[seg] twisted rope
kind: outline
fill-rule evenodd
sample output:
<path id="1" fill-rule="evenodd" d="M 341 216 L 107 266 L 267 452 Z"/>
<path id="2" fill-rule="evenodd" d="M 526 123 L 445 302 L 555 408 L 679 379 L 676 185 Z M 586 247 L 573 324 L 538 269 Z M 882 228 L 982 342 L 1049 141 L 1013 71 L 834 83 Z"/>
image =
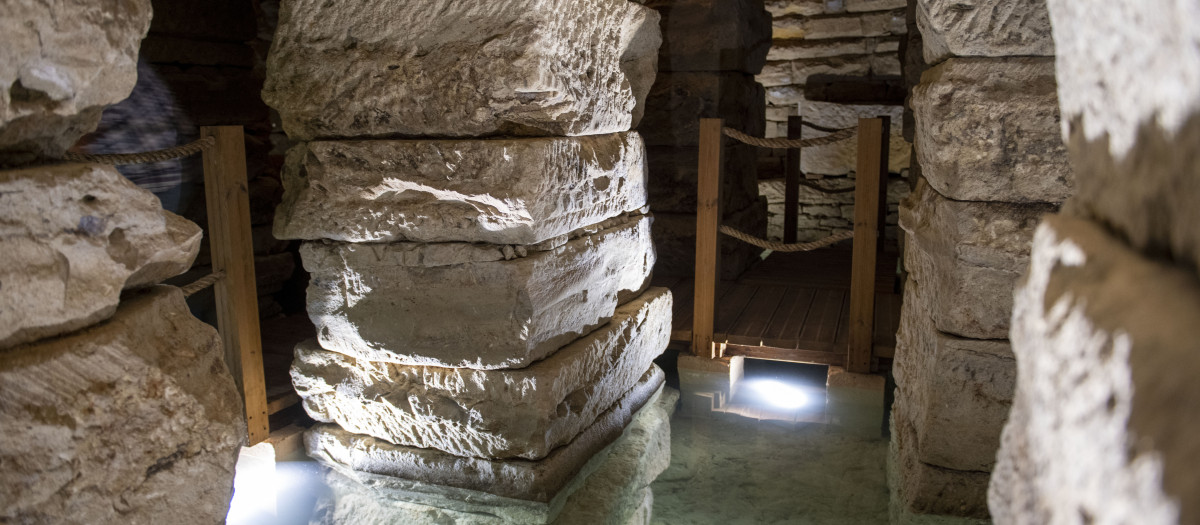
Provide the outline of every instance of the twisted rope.
<path id="1" fill-rule="evenodd" d="M 224 272 L 218 271 L 201 278 L 187 285 L 180 287 L 185 297 L 190 296 L 215 284 L 215 282 L 224 277 Z"/>
<path id="2" fill-rule="evenodd" d="M 785 244 L 781 242 L 767 240 L 755 237 L 731 227 L 724 225 L 719 225 L 719 231 L 734 238 L 761 248 L 782 252 L 793 252 L 810 251 L 828 246 L 853 237 L 853 231 L 846 231 L 834 234 L 820 240 L 804 243 Z"/>
<path id="3" fill-rule="evenodd" d="M 790 148 L 800 148 L 825 145 L 841 141 L 855 135 L 857 128 L 846 128 L 824 136 L 807 139 L 765 138 L 755 137 L 725 126 L 722 131 L 724 135 L 746 144 L 760 147 L 785 149 Z"/>
<path id="4" fill-rule="evenodd" d="M 64 157 L 65 160 L 81 162 L 90 162 L 113 165 L 139 164 L 152 163 L 186 157 L 209 149 L 215 145 L 216 141 L 214 137 L 209 136 L 187 144 L 165 149 L 139 153 L 119 154 L 86 154 L 67 152 Z"/>

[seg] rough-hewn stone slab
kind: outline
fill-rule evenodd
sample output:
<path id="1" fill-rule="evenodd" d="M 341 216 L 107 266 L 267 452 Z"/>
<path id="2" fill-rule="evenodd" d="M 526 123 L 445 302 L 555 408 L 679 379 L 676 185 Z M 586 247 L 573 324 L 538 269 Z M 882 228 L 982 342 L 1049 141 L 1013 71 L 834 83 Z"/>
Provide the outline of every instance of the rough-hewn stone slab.
<path id="1" fill-rule="evenodd" d="M 1061 137 L 1053 58 L 964 59 L 955 58 L 926 71 L 911 97 L 916 121 L 917 155 L 925 177 L 943 195 L 956 200 L 1023 202 L 1061 202 L 1073 193 L 1074 178 Z"/>
<path id="2" fill-rule="evenodd" d="M 646 202 L 645 148 L 637 132 L 593 136 L 487 140 L 323 141 L 297 145 L 289 152 L 284 171 L 285 195 L 276 217 L 276 236 L 291 239 L 329 239 L 351 242 L 391 242 L 405 240 L 423 242 L 461 241 L 500 244 L 533 244 L 644 206 Z"/>
<path id="3" fill-rule="evenodd" d="M 750 75 L 733 72 L 716 73 L 698 72 L 660 73 L 647 98 L 647 112 L 639 130 L 649 146 L 696 146 L 699 142 L 699 118 L 725 118 L 725 125 L 755 136 L 762 136 L 765 131 L 765 101 L 763 87 Z"/>
<path id="4" fill-rule="evenodd" d="M 762 68 L 766 55 L 772 44 L 771 14 L 764 9 L 762 0 L 647 0 L 646 5 L 657 10 L 661 16 L 660 24 L 663 40 L 668 44 L 661 47 L 658 61 L 659 71 L 739 71 L 756 75 Z"/>
<path id="5" fill-rule="evenodd" d="M 524 367 L 608 321 L 617 306 L 636 296 L 645 288 L 656 259 L 650 236 L 650 217 L 638 216 L 597 232 L 584 235 L 554 249 L 526 253 L 525 247 L 454 243 L 351 244 L 307 242 L 300 247 L 305 268 L 312 276 L 308 291 L 308 309 L 323 348 L 366 360 L 483 369 Z"/>
<path id="6" fill-rule="evenodd" d="M 96 165 L 66 164 L 0 172 L 0 348 L 51 336 L 88 326 L 113 315 L 122 290 L 152 284 L 186 271 L 198 252 L 202 232 L 195 224 L 164 210 L 155 195 L 134 185 L 112 168 Z"/>
<path id="7" fill-rule="evenodd" d="M 925 62 L 935 64 L 952 56 L 1004 57 L 1009 56 L 1053 56 L 1055 52 L 1046 0 L 973 0 L 966 2 L 959 0 L 917 0 L 917 24 L 923 37 Z"/>
<path id="8" fill-rule="evenodd" d="M 61 1 L 11 0 L 0 5 L 0 34 L 4 35 L 4 45 L 0 51 L 0 165 L 12 165 L 27 162 L 39 157 L 57 158 L 81 136 L 95 129 L 104 106 L 119 102 L 128 96 L 135 84 L 138 48 L 150 25 L 152 3 L 148 0 L 114 0 L 101 3 L 81 3 Z"/>
<path id="9" fill-rule="evenodd" d="M 960 338 L 937 331 L 932 321 L 929 302 L 923 295 L 920 284 L 910 279 L 905 286 L 905 300 L 901 315 L 894 366 L 897 388 L 896 403 L 902 405 L 914 426 L 916 439 L 914 447 L 919 461 L 934 466 L 958 470 L 990 471 L 994 464 L 1002 427 L 1008 416 L 1016 380 L 1016 363 L 1007 340 L 981 340 Z"/>
<path id="10" fill-rule="evenodd" d="M 1056 522 L 1092 516 L 1116 523 L 1188 523 L 1197 517 L 1195 456 L 1199 453 L 1193 412 L 1200 400 L 1200 388 L 1195 381 L 1196 341 L 1200 339 L 1200 289 L 1195 274 L 1173 264 L 1146 258 L 1096 223 L 1050 215 L 1035 234 L 1029 274 L 1016 292 L 1012 345 L 1019 361 L 1018 387 L 989 494 L 989 503 L 999 523 Z"/>
<path id="11" fill-rule="evenodd" d="M 580 472 L 591 459 L 619 437 L 641 407 L 654 403 L 656 394 L 661 391 L 665 376 L 655 364 L 640 377 L 633 387 L 571 442 L 539 460 L 466 458 L 431 449 L 395 445 L 372 437 L 350 433 L 335 425 L 318 425 L 306 434 L 306 448 L 309 455 L 325 465 L 339 470 L 379 475 L 448 488 L 482 492 L 499 497 L 539 503 L 552 502 L 563 488 Z"/>
<path id="12" fill-rule="evenodd" d="M 894 406 L 891 427 L 892 434 L 889 446 L 888 468 L 889 486 L 893 491 L 892 499 L 893 515 L 938 515 L 944 521 L 950 516 L 965 518 L 984 519 L 988 518 L 987 496 L 989 472 L 953 470 L 930 465 L 919 460 L 916 447 L 917 439 L 914 428 L 908 420 L 902 406 Z M 901 521 L 901 523 L 937 523 L 932 516 L 925 520 Z M 956 520 L 950 523 L 963 523 Z"/>
<path id="13" fill-rule="evenodd" d="M 891 117 L 891 127 L 889 131 L 889 172 L 898 173 L 909 167 L 912 147 L 902 136 L 902 107 L 879 105 L 851 105 L 805 100 L 800 103 L 804 121 L 823 127 L 840 129 L 857 127 L 859 118 Z M 857 171 L 857 138 L 851 138 L 836 143 L 804 149 L 801 159 L 802 171 L 810 174 L 841 175 Z M 804 127 L 802 138 L 811 138 L 826 135 L 827 133 Z"/>
<path id="14" fill-rule="evenodd" d="M 773 39 L 806 39 L 810 40 L 836 38 L 884 36 L 903 34 L 907 31 L 903 9 L 890 11 L 846 14 L 835 16 L 783 18 L 773 21 Z"/>
<path id="15" fill-rule="evenodd" d="M 516 369 L 484 370 L 403 365 L 359 360 L 319 348 L 314 339 L 298 345 L 291 376 L 309 414 L 319 421 L 336 423 L 350 432 L 370 435 L 394 444 L 436 449 L 462 457 L 540 459 L 571 440 L 630 389 L 670 341 L 672 301 L 669 289 L 655 287 L 617 309 L 609 323 L 527 367 Z"/>
<path id="16" fill-rule="evenodd" d="M 18 523 L 180 523 L 223 523 L 232 491 L 234 464 L 246 431 L 240 398 L 223 359 L 217 331 L 191 316 L 179 289 L 161 286 L 127 297 L 110 321 L 67 336 L 21 346 L 0 353 L 0 423 L 6 431 L 0 445 L 0 521 Z"/>
<path id="17" fill-rule="evenodd" d="M 1012 305 L 1012 292 L 1015 282 L 1027 266 L 1030 240 L 1034 229 L 1043 215 L 1054 211 L 1054 205 L 1038 203 L 1023 204 L 955 201 L 941 195 L 922 179 L 899 209 L 899 225 L 908 233 L 905 245 L 905 265 L 913 279 L 924 287 L 935 326 L 942 332 L 962 337 L 982 339 L 1002 339 L 1007 337 Z"/>
<path id="18" fill-rule="evenodd" d="M 647 187 L 649 208 L 655 212 L 695 213 L 697 204 L 698 148 L 694 146 L 677 147 L 667 146 L 658 146 L 647 149 L 648 176 Z M 757 201 L 757 175 L 758 149 L 751 146 L 739 144 L 730 144 L 722 149 L 723 166 L 721 196 L 721 208 L 742 210 Z"/>
<path id="19" fill-rule="evenodd" d="M 695 249 L 696 219 L 694 214 L 666 213 L 656 215 L 653 230 L 654 243 L 659 262 L 655 269 L 656 275 L 683 276 L 694 275 L 695 263 Z M 721 253 L 719 272 L 722 279 L 734 279 L 748 268 L 763 250 L 725 235 L 720 235 L 719 242 Z M 761 199 L 751 206 L 725 215 L 721 222 L 762 239 L 766 235 L 767 223 L 765 199 Z"/>
<path id="20" fill-rule="evenodd" d="M 460 2 L 452 0 L 394 0 L 333 4 L 320 0 L 297 0 L 283 3 L 267 66 L 263 99 L 280 113 L 285 131 L 294 139 L 406 136 L 579 135 L 626 131 L 638 123 L 642 102 L 654 78 L 660 37 L 657 11 L 625 0 L 503 0 L 484 2 Z"/>

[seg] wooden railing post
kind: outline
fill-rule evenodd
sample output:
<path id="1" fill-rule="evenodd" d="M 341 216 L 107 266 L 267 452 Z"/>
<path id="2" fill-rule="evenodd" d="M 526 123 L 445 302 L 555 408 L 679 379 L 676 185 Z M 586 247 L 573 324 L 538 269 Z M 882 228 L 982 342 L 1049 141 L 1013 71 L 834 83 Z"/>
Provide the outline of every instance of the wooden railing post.
<path id="1" fill-rule="evenodd" d="M 722 163 L 721 154 L 723 119 L 700 119 L 697 200 L 694 305 L 692 340 L 692 353 L 698 356 L 714 358 L 713 343 L 716 292 L 719 260 L 718 231 L 720 220 L 720 192 Z"/>
<path id="2" fill-rule="evenodd" d="M 784 226 L 783 239 L 784 243 L 795 243 L 797 238 L 799 207 L 798 203 L 800 179 L 802 177 L 801 162 L 802 148 L 789 148 L 786 153 L 785 180 Z M 787 139 L 802 139 L 802 116 L 789 116 L 787 123 Z"/>
<path id="3" fill-rule="evenodd" d="M 849 334 L 847 370 L 853 373 L 870 373 L 873 342 L 876 263 L 879 231 L 879 211 L 880 187 L 886 168 L 881 159 L 885 158 L 887 150 L 885 120 L 877 118 L 859 120 L 858 128 L 857 163 L 854 210 L 854 234 L 851 275 Z"/>
<path id="4" fill-rule="evenodd" d="M 201 137 L 215 137 L 216 145 L 203 153 L 203 163 L 210 243 L 213 273 L 224 272 L 224 277 L 215 283 L 214 288 L 218 326 L 224 346 L 226 362 L 243 397 L 248 431 L 248 445 L 254 445 L 269 437 L 269 430 L 252 244 L 244 142 L 242 126 L 207 126 L 201 128 Z"/>

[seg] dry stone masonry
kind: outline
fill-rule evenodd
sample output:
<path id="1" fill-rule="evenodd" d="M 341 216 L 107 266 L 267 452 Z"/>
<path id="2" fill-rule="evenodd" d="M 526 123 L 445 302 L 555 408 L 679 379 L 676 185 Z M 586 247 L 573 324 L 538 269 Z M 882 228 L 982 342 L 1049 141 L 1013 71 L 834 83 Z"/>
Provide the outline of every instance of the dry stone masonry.
<path id="1" fill-rule="evenodd" d="M 332 493 L 320 504 L 317 523 L 649 523 L 651 497 L 648 486 L 670 459 L 667 420 L 675 398 L 664 390 L 664 374 L 652 362 L 669 343 L 672 303 L 669 290 L 647 287 L 656 259 L 648 210 L 647 148 L 636 126 L 655 75 L 660 40 L 658 12 L 628 0 L 517 0 L 481 3 L 393 0 L 362 7 L 299 0 L 283 3 L 263 97 L 280 111 L 288 135 L 297 140 L 284 165 L 285 195 L 274 225 L 276 236 L 304 240 L 300 254 L 311 277 L 307 306 L 319 337 L 298 345 L 291 375 L 306 410 L 321 423 L 306 435 L 307 452 L 325 466 Z M 689 64 L 710 55 L 698 47 Z M 704 89 L 744 88 L 714 82 Z M 353 64 L 348 72 L 324 63 Z"/>
<path id="2" fill-rule="evenodd" d="M 986 489 L 1013 394 L 1017 371 L 1009 340 L 1014 285 L 1030 261 L 1030 245 L 1039 220 L 1075 191 L 1065 148 L 1056 132 L 1060 127 L 1053 56 L 1027 56 L 1052 54 L 1053 42 L 1046 26 L 1045 2 L 987 2 L 959 3 L 919 0 L 912 11 L 921 30 L 924 58 L 930 65 L 912 91 L 911 104 L 915 119 L 915 163 L 919 172 L 913 192 L 901 203 L 899 223 L 905 232 L 904 265 L 908 273 L 894 365 L 898 391 L 893 409 L 893 454 L 889 461 L 893 488 L 893 522 L 920 522 L 925 514 L 987 519 Z"/>
<path id="3" fill-rule="evenodd" d="M 1194 23 L 1200 7 L 1196 0 L 1178 2 L 1109 0 L 1085 6 L 1063 0 L 1047 0 L 1058 52 L 1055 67 L 1064 122 L 1062 126 L 1078 188 L 1059 214 L 1048 217 L 1034 235 L 1030 268 L 1016 290 L 1011 336 L 1018 367 L 1016 393 L 989 491 L 988 503 L 996 523 L 1117 523 L 1174 524 L 1200 521 L 1200 477 L 1191 466 L 1200 450 L 1194 436 L 1193 408 L 1200 400 L 1196 380 L 1200 282 L 1196 205 L 1200 196 L 1200 33 Z"/>

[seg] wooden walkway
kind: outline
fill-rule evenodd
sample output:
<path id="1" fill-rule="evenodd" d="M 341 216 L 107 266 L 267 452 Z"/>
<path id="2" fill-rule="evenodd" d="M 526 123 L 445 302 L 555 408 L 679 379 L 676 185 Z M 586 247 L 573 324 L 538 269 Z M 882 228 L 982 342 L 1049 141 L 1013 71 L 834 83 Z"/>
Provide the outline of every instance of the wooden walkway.
<path id="1" fill-rule="evenodd" d="M 809 252 L 789 253 L 774 252 L 735 281 L 721 281 L 717 293 L 714 341 L 726 344 L 725 356 L 736 355 L 759 358 L 844 366 L 848 341 L 851 244 L 847 241 L 829 248 Z M 894 352 L 901 300 L 894 290 L 896 254 L 895 245 L 891 243 L 881 255 L 877 270 L 874 336 L 874 357 L 891 358 Z M 674 296 L 674 312 L 672 341 L 690 344 L 692 334 L 693 296 L 693 278 L 655 278 L 652 284 L 671 288 Z"/>

